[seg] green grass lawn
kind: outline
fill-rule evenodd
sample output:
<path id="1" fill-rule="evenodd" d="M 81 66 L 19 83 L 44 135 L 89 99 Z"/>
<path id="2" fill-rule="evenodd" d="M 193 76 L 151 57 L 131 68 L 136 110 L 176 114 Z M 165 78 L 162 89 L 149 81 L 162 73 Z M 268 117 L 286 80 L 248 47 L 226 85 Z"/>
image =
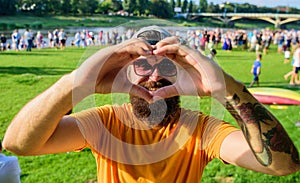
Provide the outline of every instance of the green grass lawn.
<path id="1" fill-rule="evenodd" d="M 0 18 L 0 24 L 2 24 L 2 26 L 7 26 L 7 28 L 11 28 L 15 26 L 15 27 L 22 28 L 28 27 L 29 28 L 48 28 L 67 27 L 71 26 L 74 27 L 82 26 L 91 27 L 100 27 L 98 26 L 107 27 L 117 26 L 126 22 L 130 20 L 134 20 L 138 19 L 134 17 L 110 16 L 105 15 L 85 16 L 79 16 L 81 17 L 73 16 L 39 16 L 41 17 L 33 16 L 22 15 L 19 15 L 15 16 L 7 16 Z"/>
<path id="2" fill-rule="evenodd" d="M 96 15 L 90 16 L 57 16 L 59 15 L 53 16 L 44 16 L 36 17 L 38 16 L 20 15 L 16 15 L 14 16 L 4 16 L 0 17 L 0 32 L 3 30 L 13 30 L 16 28 L 25 28 L 38 29 L 57 28 L 80 27 L 114 27 L 122 25 L 133 27 L 138 23 L 140 25 L 145 24 L 150 25 L 149 21 L 153 21 L 157 25 L 163 25 L 167 26 L 169 25 L 176 26 L 174 25 L 192 26 L 196 26 L 200 23 L 189 21 L 184 21 L 175 19 L 171 20 L 160 19 L 151 17 L 139 17 L 131 16 L 127 17 L 123 16 Z"/>
<path id="3" fill-rule="evenodd" d="M 51 85 L 63 75 L 71 71 L 98 48 L 89 48 L 85 49 L 72 47 L 69 47 L 64 50 L 46 49 L 36 50 L 35 48 L 31 53 L 10 51 L 4 52 L 0 52 L 0 84 L 1 88 L 0 97 L 0 138 L 3 138 L 5 130 L 14 116 L 28 101 Z M 86 182 L 90 180 L 96 180 L 96 167 L 94 159 L 89 150 L 85 150 L 81 152 L 72 152 L 53 155 L 49 155 L 26 157 L 18 156 L 22 172 L 21 179 L 22 183 L 44 182 L 51 183 L 65 182 L 70 183 Z M 251 183 L 256 182 L 300 182 L 300 173 L 282 177 L 269 176 L 229 165 L 224 165 L 217 160 L 209 164 L 204 173 L 202 182 L 230 182 L 243 183 L 247 182 Z M 218 50 L 217 61 L 226 71 L 247 85 L 251 82 L 252 76 L 250 72 L 251 66 L 255 58 L 255 53 L 251 52 L 234 50 L 230 52 Z M 283 64 L 283 55 L 276 53 L 275 48 L 272 48 L 269 54 L 262 57 L 262 74 L 260 78 L 262 86 L 277 87 L 284 88 L 288 87 L 288 81 L 284 80 L 283 75 L 292 69 L 290 64 Z M 300 121 L 300 106 L 290 106 L 285 110 L 273 109 L 267 106 L 272 112 L 283 124 L 298 149 L 300 149 L 300 128 L 294 126 L 295 122 Z M 200 109 L 207 113 L 210 113 L 210 99 L 205 98 L 200 100 Z M 111 95 L 104 95 L 97 97 L 97 104 L 100 105 L 107 103 L 111 103 L 112 99 Z M 223 118 L 228 121 L 233 121 L 233 119 L 227 112 Z M 187 98 L 185 103 L 189 103 L 189 100 L 194 100 Z M 11 155 L 9 152 L 5 151 L 4 154 Z M 299 93 L 299 89 L 293 89 Z"/>

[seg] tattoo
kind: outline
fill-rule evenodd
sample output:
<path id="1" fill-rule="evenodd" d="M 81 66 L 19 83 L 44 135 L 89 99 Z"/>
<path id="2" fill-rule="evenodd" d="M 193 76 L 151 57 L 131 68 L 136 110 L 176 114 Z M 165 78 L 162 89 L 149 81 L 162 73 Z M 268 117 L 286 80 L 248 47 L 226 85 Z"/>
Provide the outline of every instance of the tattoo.
<path id="1" fill-rule="evenodd" d="M 262 104 L 256 103 L 253 104 L 249 102 L 248 103 L 244 103 L 236 107 L 239 112 L 240 110 L 240 115 L 244 122 L 247 123 L 252 124 L 254 123 L 259 124 L 259 122 L 262 122 L 269 125 L 266 121 L 267 120 L 272 120 L 272 119 L 265 108 L 260 105 Z"/>
<path id="2" fill-rule="evenodd" d="M 238 112 L 229 101 L 226 101 L 225 107 L 227 110 L 233 117 L 237 122 L 238 124 L 241 128 L 244 133 L 246 132 L 245 126 L 242 119 L 239 114 Z"/>
<path id="3" fill-rule="evenodd" d="M 237 109 L 232 105 L 233 101 L 227 101 L 225 107 L 234 118 L 237 122 L 241 129 L 250 147 L 256 158 L 263 166 L 267 166 L 271 164 L 272 160 L 272 157 L 270 152 L 263 140 L 260 138 L 261 139 L 260 142 L 262 149 L 262 151 L 260 152 L 256 152 L 253 148 L 254 145 L 253 144 L 250 139 L 251 139 L 251 135 L 248 130 L 247 126 L 247 122 L 242 119 L 245 119 L 247 117 L 243 117 L 241 112 L 239 113 Z M 256 119 L 254 122 L 261 133 L 261 131 L 260 126 Z M 249 125 L 249 121 L 248 119 L 248 123 Z M 249 118 L 252 119 L 252 117 Z"/>
<path id="4" fill-rule="evenodd" d="M 261 104 L 257 103 L 241 103 L 240 97 L 236 94 L 234 94 L 231 99 L 227 99 L 225 107 L 235 119 L 238 123 L 241 128 L 250 147 L 257 159 L 262 165 L 267 166 L 271 164 L 272 160 L 270 151 L 267 147 L 266 143 L 262 140 L 261 122 L 268 125 L 267 121 L 272 119 L 268 112 Z M 244 86 L 243 92 L 247 93 L 247 94 L 251 95 Z M 248 131 L 254 131 L 258 131 L 258 134 L 251 133 Z M 247 127 L 247 125 L 251 125 L 251 128 Z M 251 139 L 255 139 L 254 141 Z"/>
<path id="5" fill-rule="evenodd" d="M 299 161 L 299 157 L 298 152 L 296 148 L 290 138 L 289 138 L 282 125 L 278 124 L 278 125 L 267 132 L 262 134 L 264 135 L 266 139 L 265 141 L 272 151 L 283 152 L 289 154 L 291 154 L 292 158 L 295 163 L 300 163 Z"/>
<path id="6" fill-rule="evenodd" d="M 229 113 L 234 117 L 244 134 L 246 139 L 248 142 L 250 147 L 257 159 L 261 164 L 265 166 L 269 166 L 272 162 L 272 156 L 271 151 L 281 152 L 286 153 L 291 155 L 292 160 L 296 163 L 300 163 L 298 151 L 291 140 L 288 136 L 281 124 L 278 124 L 273 118 L 271 113 L 258 102 L 250 103 L 252 102 L 241 103 L 240 97 L 235 93 L 229 100 L 227 97 L 226 101 L 225 106 Z M 266 132 L 262 132 L 261 128 L 261 124 L 263 124 L 271 127 L 275 125 L 275 127 Z M 243 92 L 252 96 L 250 92 L 244 86 Z"/>

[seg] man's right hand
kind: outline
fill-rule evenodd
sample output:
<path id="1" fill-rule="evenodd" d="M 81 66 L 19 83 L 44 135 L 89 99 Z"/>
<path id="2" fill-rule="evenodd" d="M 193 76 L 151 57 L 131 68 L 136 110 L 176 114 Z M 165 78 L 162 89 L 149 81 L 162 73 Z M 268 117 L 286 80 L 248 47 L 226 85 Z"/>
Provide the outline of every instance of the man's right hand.
<path id="1" fill-rule="evenodd" d="M 141 56 L 148 56 L 152 55 L 153 48 L 150 44 L 143 40 L 139 39 L 130 39 L 120 44 L 105 48 L 100 50 L 90 57 L 77 69 L 72 73 L 74 78 L 74 89 L 76 97 L 80 100 L 85 97 L 91 94 L 96 93 L 104 94 L 109 93 L 130 93 L 144 98 L 149 101 L 152 97 L 150 93 L 143 88 L 138 86 L 131 83 L 127 77 L 126 67 L 131 63 L 137 58 Z"/>

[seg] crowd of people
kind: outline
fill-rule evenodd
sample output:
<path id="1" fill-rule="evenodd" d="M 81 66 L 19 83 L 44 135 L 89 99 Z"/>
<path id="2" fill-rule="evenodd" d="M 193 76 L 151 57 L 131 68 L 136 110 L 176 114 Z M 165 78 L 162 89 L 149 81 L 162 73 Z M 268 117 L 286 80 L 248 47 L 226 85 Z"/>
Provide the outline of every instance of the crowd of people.
<path id="1" fill-rule="evenodd" d="M 273 31 L 269 29 L 253 30 L 226 30 L 218 28 L 217 29 L 205 30 L 193 30 L 187 32 L 187 41 L 190 47 L 198 49 L 203 52 L 206 48 L 211 49 L 213 46 L 218 48 L 221 43 L 221 49 L 226 50 L 231 50 L 235 47 L 238 47 L 244 50 L 259 52 L 261 52 L 266 55 L 271 44 L 277 46 L 278 53 L 282 53 L 287 50 L 292 50 L 297 44 L 300 39 L 300 31 L 292 29 L 293 30 L 279 30 Z"/>
<path id="2" fill-rule="evenodd" d="M 74 38 L 71 42 L 71 45 L 84 48 L 91 45 L 114 45 L 123 42 L 128 39 L 132 38 L 134 31 L 133 29 L 129 29 L 125 32 L 122 32 L 121 35 L 117 29 L 112 29 L 109 31 L 105 31 L 101 30 L 97 33 L 92 32 L 94 31 L 90 31 L 87 29 L 83 29 L 83 31 L 76 31 Z"/>
<path id="3" fill-rule="evenodd" d="M 293 68 L 291 72 L 287 73 L 284 77 L 286 79 L 291 78 L 289 83 L 292 85 L 300 84 L 298 73 L 300 65 L 296 50 L 298 50 L 298 43 L 300 39 L 300 30 L 290 29 L 292 30 L 287 30 L 283 29 L 274 31 L 269 29 L 253 30 L 237 30 L 216 28 L 214 29 L 190 29 L 185 32 L 180 30 L 169 30 L 172 34 L 181 38 L 182 42 L 184 42 L 192 48 L 196 49 L 205 54 L 214 52 L 218 49 L 226 50 L 230 51 L 234 48 L 240 48 L 237 50 L 246 50 L 260 54 L 268 54 L 269 47 L 272 45 L 277 47 L 277 52 L 283 55 L 284 59 L 284 63 L 292 62 Z M 118 44 L 133 37 L 135 30 L 131 29 L 121 32 L 119 32 L 115 27 L 105 31 L 101 30 L 97 32 L 86 29 L 82 29 L 82 31 L 76 31 L 75 34 L 65 32 L 64 29 L 59 29 L 57 28 L 52 31 L 48 31 L 46 36 L 40 31 L 38 31 L 34 34 L 31 29 L 27 29 L 21 34 L 18 29 L 14 30 L 9 39 L 3 32 L 1 35 L 0 42 L 1 51 L 10 50 L 22 50 L 31 51 L 33 47 L 39 49 L 47 47 L 59 49 L 63 49 L 67 46 L 75 46 L 85 48 L 89 46 L 110 45 Z"/>
<path id="4" fill-rule="evenodd" d="M 86 48 L 87 46 L 104 45 L 112 45 L 117 44 L 131 38 L 135 32 L 131 29 L 126 32 L 121 34 L 115 29 L 105 32 L 102 30 L 96 33 L 87 29 L 83 29 L 82 31 L 78 31 L 73 35 L 70 33 L 65 32 L 65 30 L 56 28 L 52 32 L 50 30 L 43 34 L 40 30 L 35 33 L 30 29 L 27 29 L 22 33 L 17 29 L 14 30 L 10 36 L 4 34 L 6 33 L 1 33 L 1 37 L 0 39 L 1 43 L 0 48 L 1 46 L 1 51 L 12 50 L 20 51 L 21 50 L 31 51 L 33 47 L 34 48 L 52 48 L 63 49 L 67 46 L 74 46 Z"/>
<path id="5" fill-rule="evenodd" d="M 276 45 L 279 53 L 283 53 L 286 51 L 292 51 L 297 42 L 300 38 L 300 31 L 292 29 L 293 30 L 287 30 L 283 29 L 274 31 L 269 29 L 253 30 L 238 30 L 215 28 L 217 29 L 188 29 L 185 34 L 182 30 L 170 30 L 174 34 L 180 37 L 191 47 L 199 50 L 200 51 L 204 51 L 208 49 L 217 48 L 225 50 L 231 50 L 235 47 L 238 47 L 244 50 L 260 52 L 266 54 L 270 45 Z M 29 50 L 33 47 L 39 48 L 50 47 L 64 48 L 66 46 L 71 46 L 86 47 L 92 45 L 112 45 L 120 43 L 132 37 L 136 30 L 131 29 L 121 32 L 114 28 L 106 31 L 100 30 L 99 32 L 91 31 L 87 29 L 73 33 L 67 33 L 62 29 L 49 30 L 44 36 L 41 31 L 38 31 L 34 34 L 31 29 L 27 29 L 21 34 L 17 28 L 9 37 L 3 33 L 1 35 L 1 50 L 9 49 L 18 50 L 24 49 L 25 51 L 29 46 Z M 69 38 L 68 45 L 66 45 Z"/>
<path id="6" fill-rule="evenodd" d="M 254 51 L 261 51 L 266 54 L 270 45 L 273 44 L 277 46 L 280 53 L 286 50 L 291 50 L 292 46 L 294 46 L 300 37 L 300 31 L 292 29 L 293 30 L 287 30 L 283 29 L 274 31 L 269 29 L 253 30 L 238 30 L 215 28 L 217 29 L 193 29 L 191 28 L 184 33 L 180 30 L 169 30 L 178 36 L 182 37 L 190 47 L 198 49 L 202 51 L 206 49 L 210 49 L 213 47 L 218 47 L 221 43 L 221 49 L 226 50 L 232 50 L 233 47 L 240 47 L 245 50 Z M 32 40 L 36 48 L 46 47 L 54 47 L 66 43 L 67 38 L 71 39 L 69 46 L 73 45 L 85 47 L 91 45 L 102 45 L 117 44 L 131 38 L 136 30 L 131 29 L 121 32 L 114 28 L 106 31 L 102 30 L 98 32 L 92 31 L 85 29 L 81 31 L 76 31 L 73 36 L 72 33 L 67 33 L 62 29 L 56 29 L 52 31 L 49 30 L 44 36 L 39 30 L 34 34 L 31 29 L 27 29 L 21 34 L 18 29 L 14 30 L 10 36 L 11 40 L 12 41 L 8 42 L 9 37 L 3 33 L 1 35 L 1 43 L 5 43 L 10 46 L 11 49 L 22 49 L 30 44 L 27 40 Z M 1 47 L 5 49 L 5 45 Z"/>

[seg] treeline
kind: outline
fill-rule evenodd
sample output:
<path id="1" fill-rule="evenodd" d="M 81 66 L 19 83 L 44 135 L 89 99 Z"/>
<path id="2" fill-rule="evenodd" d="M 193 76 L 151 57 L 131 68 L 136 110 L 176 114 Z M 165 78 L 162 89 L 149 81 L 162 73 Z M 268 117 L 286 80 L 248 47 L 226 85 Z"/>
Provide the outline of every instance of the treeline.
<path id="1" fill-rule="evenodd" d="M 129 0 L 59 0 L 0 0 L 0 15 L 13 15 L 17 13 L 22 13 L 41 16 L 44 15 L 82 15 L 105 14 L 120 14 L 125 15 L 146 16 L 151 15 L 163 18 L 169 18 L 174 16 L 177 12 L 174 11 L 174 8 L 180 9 L 182 13 L 197 13 L 201 12 L 220 13 L 228 12 L 245 13 L 290 13 L 299 14 L 300 10 L 292 7 L 277 7 L 273 8 L 265 7 L 260 7 L 247 3 L 240 4 L 234 3 L 216 4 L 212 3 L 208 4 L 206 0 Z"/>

